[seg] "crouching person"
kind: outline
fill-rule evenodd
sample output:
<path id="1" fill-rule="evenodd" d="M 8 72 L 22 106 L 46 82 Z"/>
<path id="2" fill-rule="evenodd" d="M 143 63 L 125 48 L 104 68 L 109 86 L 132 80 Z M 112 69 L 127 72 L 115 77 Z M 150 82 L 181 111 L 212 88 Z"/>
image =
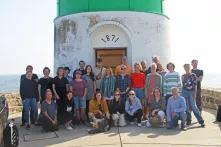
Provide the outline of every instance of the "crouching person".
<path id="1" fill-rule="evenodd" d="M 91 129 L 87 132 L 92 133 L 96 133 L 108 131 L 110 128 L 109 121 L 110 123 L 110 116 L 108 108 L 106 101 L 103 97 L 100 91 L 97 91 L 94 98 L 90 100 L 89 105 L 89 118 L 94 129 Z"/>
<path id="2" fill-rule="evenodd" d="M 71 125 L 72 124 L 72 120 L 74 120 L 74 102 L 73 93 L 70 91 L 68 91 L 66 95 L 66 97 L 64 105 L 64 113 L 63 117 L 64 125 L 67 130 L 71 130 L 73 129 Z"/>
<path id="3" fill-rule="evenodd" d="M 136 97 L 135 92 L 132 90 L 130 90 L 129 93 L 129 97 L 126 102 L 125 107 L 126 115 L 130 123 L 130 124 L 134 124 L 134 120 L 135 118 L 137 119 L 137 123 L 138 127 L 141 127 L 141 119 L 143 114 L 142 107 L 140 100 Z"/>
<path id="4" fill-rule="evenodd" d="M 153 98 L 150 104 L 150 125 L 154 127 L 163 127 L 163 123 L 165 118 L 165 100 L 162 96 L 161 92 L 159 88 L 155 88 L 153 92 Z"/>
<path id="5" fill-rule="evenodd" d="M 111 116 L 111 117 L 113 121 L 114 126 L 119 126 L 121 127 L 126 126 L 125 115 L 125 104 L 124 100 L 121 100 L 121 95 L 119 90 L 117 90 L 117 92 L 116 90 L 114 94 L 114 98 L 115 99 L 111 100 L 109 108 Z"/>
<path id="6" fill-rule="evenodd" d="M 50 89 L 47 89 L 46 92 L 46 99 L 42 102 L 41 107 L 41 115 L 42 113 L 41 121 L 40 119 L 43 128 L 46 132 L 50 131 L 54 131 L 58 130 L 57 117 L 57 107 L 56 103 L 52 100 L 52 93 Z"/>
<path id="7" fill-rule="evenodd" d="M 167 106 L 167 117 L 168 127 L 166 128 L 170 129 L 174 128 L 178 126 L 178 120 L 181 120 L 181 129 L 185 131 L 186 129 L 185 123 L 186 121 L 186 103 L 185 98 L 179 95 L 178 92 L 178 88 L 174 87 L 173 89 L 172 87 L 172 97 L 169 98 Z"/>

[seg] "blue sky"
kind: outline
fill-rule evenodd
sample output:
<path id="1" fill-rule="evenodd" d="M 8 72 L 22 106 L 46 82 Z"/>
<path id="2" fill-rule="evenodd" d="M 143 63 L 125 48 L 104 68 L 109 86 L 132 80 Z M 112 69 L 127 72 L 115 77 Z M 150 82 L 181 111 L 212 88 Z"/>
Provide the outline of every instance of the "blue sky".
<path id="1" fill-rule="evenodd" d="M 53 45 L 54 37 L 53 32 L 54 30 L 53 21 L 56 16 L 56 0 L 37 0 L 33 1 L 29 0 L 0 0 L 0 49 L 1 53 L 0 60 L 0 68 L 1 66 L 0 74 L 19 74 L 23 73 L 27 64 L 34 65 L 34 73 L 41 73 L 44 66 L 53 67 Z M 221 73 L 221 68 L 217 68 L 217 64 L 213 64 L 220 61 L 220 53 L 221 45 L 220 41 L 221 27 L 221 0 L 165 0 L 166 6 L 166 12 L 171 20 L 171 46 L 173 53 L 173 60 L 177 65 L 177 70 L 182 72 L 182 65 L 189 62 L 193 58 L 199 59 L 199 66 L 204 69 L 209 73 Z"/>

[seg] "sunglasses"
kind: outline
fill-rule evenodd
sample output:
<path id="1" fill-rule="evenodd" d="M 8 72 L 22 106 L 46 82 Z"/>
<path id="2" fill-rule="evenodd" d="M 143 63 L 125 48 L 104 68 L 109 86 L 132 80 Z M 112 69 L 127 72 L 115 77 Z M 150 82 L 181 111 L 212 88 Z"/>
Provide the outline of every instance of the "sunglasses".
<path id="1" fill-rule="evenodd" d="M 132 96 L 136 94 L 128 94 Z"/>
<path id="2" fill-rule="evenodd" d="M 120 94 L 115 94 L 115 96 L 120 96 Z"/>

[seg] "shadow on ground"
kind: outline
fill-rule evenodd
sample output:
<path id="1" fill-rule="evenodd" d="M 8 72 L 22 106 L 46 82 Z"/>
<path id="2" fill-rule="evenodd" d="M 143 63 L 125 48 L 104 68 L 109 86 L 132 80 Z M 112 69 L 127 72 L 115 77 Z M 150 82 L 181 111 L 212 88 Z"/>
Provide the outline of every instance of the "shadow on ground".
<path id="1" fill-rule="evenodd" d="M 185 144 L 195 146 L 204 146 L 215 145 L 221 146 L 221 135 L 220 130 L 216 130 L 221 128 L 221 123 L 214 122 L 216 112 L 213 110 L 205 109 L 203 113 L 206 117 L 206 128 L 200 128 L 195 120 L 192 125 L 187 128 L 189 129 L 185 132 L 179 130 L 181 129 L 168 130 L 164 128 L 152 128 L 132 126 L 130 125 L 126 127 L 118 128 L 111 128 L 111 130 L 107 132 L 98 134 L 90 135 L 87 132 L 88 127 L 80 125 L 81 126 L 75 126 L 73 130 L 69 131 L 60 126 L 59 131 L 52 133 L 47 133 L 43 132 L 40 126 L 32 126 L 30 130 L 26 130 L 24 127 L 20 127 L 21 119 L 20 114 L 11 116 L 11 117 L 15 118 L 15 122 L 19 128 L 20 138 L 20 147 L 41 147 L 45 146 L 52 147 L 70 146 L 74 147 L 93 146 L 118 146 L 116 147 L 138 144 L 145 146 L 145 144 L 150 146 L 150 144 L 167 145 L 173 145 L 173 143 L 177 143 L 173 146 Z"/>

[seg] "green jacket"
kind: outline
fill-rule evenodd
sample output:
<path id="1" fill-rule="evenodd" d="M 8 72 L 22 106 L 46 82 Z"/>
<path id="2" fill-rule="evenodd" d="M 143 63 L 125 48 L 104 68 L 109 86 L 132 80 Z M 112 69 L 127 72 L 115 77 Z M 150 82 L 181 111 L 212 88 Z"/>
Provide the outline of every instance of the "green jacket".
<path id="1" fill-rule="evenodd" d="M 154 92 L 149 90 L 151 90 L 150 87 L 151 81 L 151 77 L 154 75 L 151 73 L 149 74 L 148 74 L 146 78 L 145 89 L 145 95 L 144 102 L 146 102 L 148 95 L 149 92 L 153 93 L 151 92 Z M 162 94 L 163 87 L 162 76 L 160 74 L 156 73 L 155 86 L 154 88 L 160 88 Z"/>

